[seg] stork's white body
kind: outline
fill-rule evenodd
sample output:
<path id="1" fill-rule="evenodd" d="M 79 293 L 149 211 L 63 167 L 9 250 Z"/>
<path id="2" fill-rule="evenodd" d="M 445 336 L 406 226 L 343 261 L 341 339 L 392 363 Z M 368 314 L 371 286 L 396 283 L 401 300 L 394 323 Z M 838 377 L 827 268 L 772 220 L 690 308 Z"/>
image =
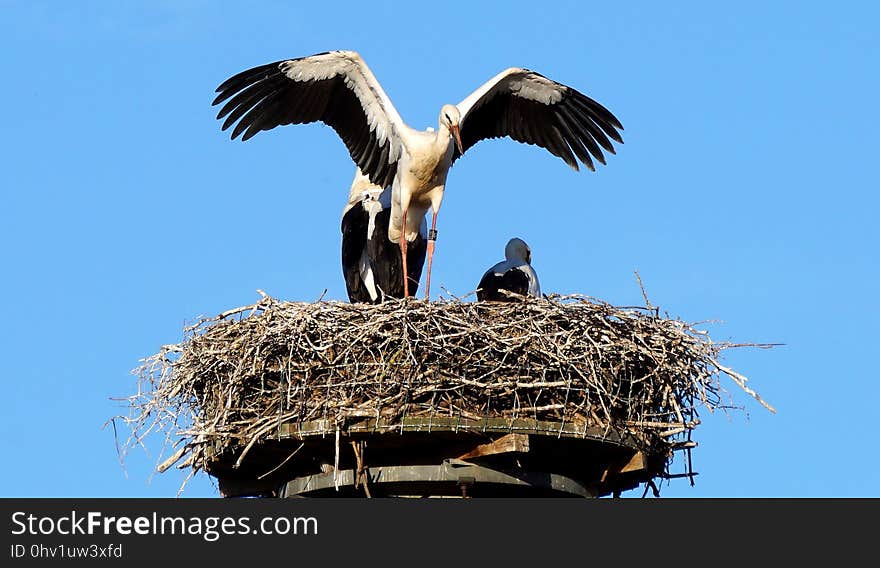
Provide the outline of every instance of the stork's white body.
<path id="1" fill-rule="evenodd" d="M 399 241 L 402 224 L 403 211 L 407 211 L 407 225 L 405 231 L 405 239 L 411 243 L 416 236 L 428 210 L 432 209 L 432 215 L 436 216 L 443 198 L 448 172 L 451 165 L 454 145 L 448 129 L 441 125 L 437 131 L 419 131 L 411 130 L 401 137 L 404 149 L 392 187 L 392 205 L 391 222 L 389 226 L 389 239 L 395 242 Z"/>

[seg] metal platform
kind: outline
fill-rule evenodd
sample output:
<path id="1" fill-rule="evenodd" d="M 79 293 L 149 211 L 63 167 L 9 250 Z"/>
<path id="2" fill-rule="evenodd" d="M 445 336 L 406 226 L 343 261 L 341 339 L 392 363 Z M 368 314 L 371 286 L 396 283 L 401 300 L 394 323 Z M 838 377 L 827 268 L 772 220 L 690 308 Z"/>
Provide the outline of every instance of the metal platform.
<path id="1" fill-rule="evenodd" d="M 322 497 L 512 497 L 519 496 L 592 498 L 629 490 L 663 473 L 670 448 L 660 445 L 653 447 L 627 433 L 604 429 L 600 430 L 577 425 L 521 419 L 494 419 L 433 418 L 400 420 L 392 426 L 376 420 L 356 421 L 339 427 L 323 421 L 279 425 L 274 437 L 251 447 L 242 460 L 240 451 L 213 455 L 208 472 L 217 479 L 223 496 Z"/>
<path id="2" fill-rule="evenodd" d="M 388 466 L 365 468 L 360 472 L 356 470 L 345 470 L 300 477 L 286 483 L 281 489 L 278 497 L 350 497 L 357 496 L 380 497 L 486 497 L 543 496 L 592 498 L 597 496 L 587 487 L 574 479 L 554 473 L 530 472 L 521 470 L 503 471 L 459 460 L 445 460 L 441 465 Z"/>

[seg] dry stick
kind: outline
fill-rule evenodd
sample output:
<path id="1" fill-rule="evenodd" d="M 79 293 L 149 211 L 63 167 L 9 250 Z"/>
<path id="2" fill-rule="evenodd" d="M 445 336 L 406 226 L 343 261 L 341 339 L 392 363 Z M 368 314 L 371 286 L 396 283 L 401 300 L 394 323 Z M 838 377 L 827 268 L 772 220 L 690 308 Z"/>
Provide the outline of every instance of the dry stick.
<path id="1" fill-rule="evenodd" d="M 691 438 L 692 436 L 692 432 L 688 430 L 688 439 L 686 445 L 682 446 L 686 448 L 686 453 L 688 466 L 689 480 L 692 487 L 695 485 L 692 457 L 692 449 L 693 447 Z"/>
<path id="2" fill-rule="evenodd" d="M 261 480 L 273 473 L 282 467 L 297 453 L 304 447 L 305 443 L 303 442 L 280 463 L 272 469 L 258 476 L 258 479 Z"/>
<path id="3" fill-rule="evenodd" d="M 689 430 L 687 427 L 681 427 L 679 428 L 675 428 L 662 432 L 658 433 L 658 436 L 662 438 L 666 438 L 674 436 L 685 432 Z"/>
<path id="4" fill-rule="evenodd" d="M 234 468 L 239 468 L 245 457 L 252 448 L 261 437 L 265 433 L 278 426 L 273 417 L 270 422 L 257 430 L 256 432 L 251 435 L 251 439 L 235 463 Z M 291 417 L 290 412 L 287 417 Z"/>
<path id="5" fill-rule="evenodd" d="M 358 442 L 354 440 L 350 440 L 350 445 L 352 446 L 353 452 L 355 456 L 356 466 L 354 480 L 354 488 L 355 490 L 359 488 L 360 479 L 361 467 L 362 466 L 360 453 L 358 447 Z"/>
<path id="6" fill-rule="evenodd" d="M 176 452 L 173 455 L 163 462 L 157 467 L 157 471 L 161 473 L 165 471 L 175 464 L 190 448 L 188 445 L 185 445 Z"/>
<path id="7" fill-rule="evenodd" d="M 181 484 L 176 494 L 176 497 L 179 497 L 182 493 L 189 480 L 192 479 L 199 470 L 198 466 L 192 468 L 186 477 Z"/>
<path id="8" fill-rule="evenodd" d="M 335 447 L 334 466 L 334 470 L 333 477 L 335 490 L 338 492 L 339 490 L 339 482 L 338 475 L 339 467 L 340 445 L 340 430 L 338 424 L 335 431 Z"/>
<path id="9" fill-rule="evenodd" d="M 628 426 L 633 426 L 649 428 L 681 428 L 686 426 L 689 424 L 682 422 L 662 422 L 640 421 L 625 421 L 624 424 Z"/>
<path id="10" fill-rule="evenodd" d="M 746 386 L 747 378 L 731 369 L 718 363 L 714 358 L 710 359 L 710 360 L 715 366 L 726 374 L 738 384 L 740 388 L 757 400 L 760 404 L 770 411 L 776 414 L 776 409 L 760 397 L 757 392 Z"/>
<path id="11" fill-rule="evenodd" d="M 362 441 L 358 442 L 354 441 L 350 441 L 356 458 L 355 490 L 359 485 L 359 481 L 363 478 L 364 491 L 367 497 L 372 498 L 368 483 L 368 477 L 365 470 L 363 455 L 364 456 L 363 448 L 366 442 Z"/>

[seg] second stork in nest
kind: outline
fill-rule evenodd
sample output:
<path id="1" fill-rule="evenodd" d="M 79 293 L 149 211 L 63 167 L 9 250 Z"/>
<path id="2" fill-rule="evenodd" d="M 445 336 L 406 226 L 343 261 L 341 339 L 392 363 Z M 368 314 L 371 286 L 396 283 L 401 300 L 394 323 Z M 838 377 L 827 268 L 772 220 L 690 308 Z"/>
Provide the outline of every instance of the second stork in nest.
<path id="1" fill-rule="evenodd" d="M 477 287 L 477 301 L 515 301 L 519 299 L 504 292 L 509 292 L 520 296 L 541 297 L 540 286 L 537 275 L 531 264 L 531 249 L 521 238 L 511 238 L 505 248 L 505 260 L 496 264 L 484 273 Z"/>

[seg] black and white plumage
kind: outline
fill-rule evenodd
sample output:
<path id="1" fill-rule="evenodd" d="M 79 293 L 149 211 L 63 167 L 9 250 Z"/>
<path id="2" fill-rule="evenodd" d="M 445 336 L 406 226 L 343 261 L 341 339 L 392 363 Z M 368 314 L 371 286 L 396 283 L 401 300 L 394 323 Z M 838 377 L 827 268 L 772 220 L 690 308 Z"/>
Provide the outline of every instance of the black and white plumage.
<path id="1" fill-rule="evenodd" d="M 375 186 L 392 188 L 391 213 L 387 237 L 399 245 L 406 268 L 408 246 L 416 239 L 429 208 L 432 212 L 432 226 L 429 234 L 426 297 L 430 295 L 430 282 L 437 217 L 445 189 L 448 171 L 453 162 L 480 140 L 503 137 L 545 148 L 577 171 L 579 161 L 593 171 L 595 161 L 605 164 L 604 151 L 616 153 L 611 140 L 622 143 L 620 121 L 600 103 L 570 87 L 523 68 L 509 68 L 493 77 L 456 105 L 441 106 L 437 129 L 415 130 L 404 122 L 358 52 L 336 51 L 261 65 L 237 74 L 218 86 L 214 105 L 226 102 L 218 114 L 223 131 L 235 125 L 230 137 L 246 140 L 258 133 L 282 125 L 321 121 L 334 129 L 346 145 L 352 160 Z M 405 294 L 409 296 L 408 283 L 404 281 Z"/>
<path id="2" fill-rule="evenodd" d="M 358 168 L 350 190 L 350 195 L 341 220 L 342 244 L 342 267 L 350 302 L 379 303 L 388 298 L 404 298 L 402 253 L 398 245 L 387 238 L 387 229 L 391 213 L 391 189 L 375 186 Z M 426 256 L 427 222 L 423 220 L 419 233 L 409 248 L 409 285 L 414 294 L 417 290 Z"/>
<path id="3" fill-rule="evenodd" d="M 531 265 L 531 249 L 521 238 L 511 238 L 505 248 L 505 260 L 496 264 L 484 273 L 477 287 L 477 301 L 515 301 L 518 299 L 501 292 L 502 290 L 523 296 L 540 297 L 541 293 L 538 277 Z"/>

